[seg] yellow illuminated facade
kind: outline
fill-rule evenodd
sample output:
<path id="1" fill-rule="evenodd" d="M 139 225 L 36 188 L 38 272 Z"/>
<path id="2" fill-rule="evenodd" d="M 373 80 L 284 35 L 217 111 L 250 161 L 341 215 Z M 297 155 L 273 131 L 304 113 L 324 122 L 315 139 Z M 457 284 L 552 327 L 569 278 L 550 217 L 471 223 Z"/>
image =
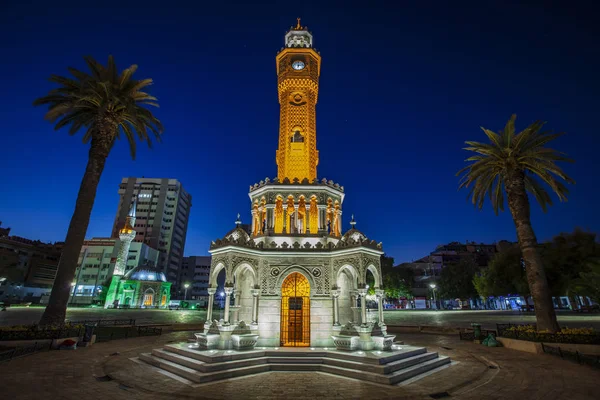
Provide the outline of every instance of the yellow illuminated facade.
<path id="1" fill-rule="evenodd" d="M 278 178 L 281 183 L 287 178 L 292 183 L 296 178 L 300 183 L 305 179 L 312 183 L 317 177 L 317 167 L 319 159 L 316 143 L 316 107 L 318 94 L 321 59 L 320 55 L 312 48 L 312 35 L 308 32 L 307 27 L 301 27 L 299 20 L 297 26 L 288 32 L 286 36 L 286 47 L 276 57 L 280 111 L 279 145 L 276 155 L 276 160 L 278 167 Z"/>
<path id="2" fill-rule="evenodd" d="M 272 181 L 268 178 L 250 187 L 252 221 L 251 236 L 256 237 L 278 235 L 312 236 L 327 235 L 334 237 L 341 237 L 342 219 L 343 186 L 326 179 L 317 180 L 317 166 L 319 162 L 316 135 L 316 107 L 318 96 L 321 57 L 313 46 L 313 37 L 306 27 L 301 25 L 299 18 L 297 25 L 291 27 L 285 36 L 285 46 L 276 57 L 280 111 L 279 140 L 276 158 L 278 169 L 277 178 Z"/>
<path id="3" fill-rule="evenodd" d="M 344 186 L 316 174 L 319 161 L 316 136 L 316 105 L 318 101 L 321 58 L 313 46 L 313 35 L 299 22 L 285 33 L 285 44 L 276 57 L 280 111 L 278 147 L 276 152 L 277 176 L 264 178 L 249 187 L 251 226 L 245 226 L 237 215 L 236 226 L 223 237 L 211 243 L 211 271 L 209 281 L 209 304 L 213 303 L 220 274 L 225 273 L 225 289 L 225 310 L 233 301 L 234 314 L 224 313 L 223 326 L 241 321 L 250 322 L 251 330 L 259 335 L 256 346 L 292 346 L 333 347 L 333 336 L 341 333 L 341 326 L 356 320 L 357 296 L 365 294 L 366 273 L 374 274 L 375 290 L 381 286 L 380 257 L 383 253 L 381 245 L 369 239 L 354 227 L 342 235 L 343 221 Z M 210 307 L 205 320 L 214 322 L 213 312 Z M 212 323 L 205 326 L 205 333 L 214 328 Z M 366 302 L 364 298 L 360 303 L 366 312 Z"/>

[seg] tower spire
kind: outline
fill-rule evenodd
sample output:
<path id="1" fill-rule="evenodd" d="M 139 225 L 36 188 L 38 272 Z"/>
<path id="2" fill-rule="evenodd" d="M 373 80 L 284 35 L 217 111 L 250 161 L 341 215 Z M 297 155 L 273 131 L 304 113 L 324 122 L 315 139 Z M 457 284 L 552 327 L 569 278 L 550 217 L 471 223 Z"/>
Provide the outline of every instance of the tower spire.
<path id="1" fill-rule="evenodd" d="M 120 232 L 123 233 L 127 233 L 133 231 L 134 231 L 135 222 L 136 218 L 137 198 L 137 196 L 136 196 L 128 214 L 123 228 L 122 228 Z"/>
<path id="2" fill-rule="evenodd" d="M 299 16 L 297 19 L 297 27 L 296 25 L 295 30 L 300 30 L 302 29 L 301 22 L 300 23 L 301 19 Z"/>

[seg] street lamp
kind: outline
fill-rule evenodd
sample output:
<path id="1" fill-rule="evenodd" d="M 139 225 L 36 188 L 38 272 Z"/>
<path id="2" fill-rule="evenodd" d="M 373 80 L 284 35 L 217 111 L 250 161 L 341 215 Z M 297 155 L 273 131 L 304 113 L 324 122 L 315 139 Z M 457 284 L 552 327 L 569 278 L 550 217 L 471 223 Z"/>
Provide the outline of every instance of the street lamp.
<path id="1" fill-rule="evenodd" d="M 432 283 L 429 285 L 432 290 L 433 294 L 433 298 L 436 310 L 438 308 L 435 294 L 436 284 L 434 283 Z"/>
<path id="2" fill-rule="evenodd" d="M 187 300 L 187 291 L 190 286 L 190 284 L 189 283 L 185 283 L 183 286 L 185 289 L 185 291 L 183 295 L 183 299 L 186 300 Z"/>

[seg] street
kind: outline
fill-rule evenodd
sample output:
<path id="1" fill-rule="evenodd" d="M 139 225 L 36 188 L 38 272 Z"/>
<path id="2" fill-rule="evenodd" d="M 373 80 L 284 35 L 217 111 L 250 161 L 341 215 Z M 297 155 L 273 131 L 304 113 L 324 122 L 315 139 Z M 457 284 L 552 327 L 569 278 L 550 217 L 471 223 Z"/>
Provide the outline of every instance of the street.
<path id="1" fill-rule="evenodd" d="M 534 313 L 522 313 L 518 311 L 470 310 L 435 311 L 416 310 L 385 310 L 384 315 L 385 323 L 389 325 L 426 325 L 468 328 L 472 322 L 480 323 L 484 329 L 495 329 L 495 323 L 535 323 L 535 317 Z M 70 308 L 67 312 L 67 319 L 75 321 L 84 320 L 111 319 L 135 319 L 137 324 L 162 324 L 197 323 L 205 318 L 205 310 L 173 310 L 141 309 L 129 310 L 123 309 L 81 308 Z M 43 308 L 39 307 L 32 308 L 9 308 L 5 311 L 0 313 L 0 326 L 6 326 L 37 323 L 43 312 Z M 593 327 L 600 331 L 600 314 L 579 314 L 568 311 L 562 311 L 557 313 L 560 326 L 577 327 Z M 221 318 L 222 310 L 215 309 L 215 318 Z M 371 310 L 370 314 L 377 311 Z"/>

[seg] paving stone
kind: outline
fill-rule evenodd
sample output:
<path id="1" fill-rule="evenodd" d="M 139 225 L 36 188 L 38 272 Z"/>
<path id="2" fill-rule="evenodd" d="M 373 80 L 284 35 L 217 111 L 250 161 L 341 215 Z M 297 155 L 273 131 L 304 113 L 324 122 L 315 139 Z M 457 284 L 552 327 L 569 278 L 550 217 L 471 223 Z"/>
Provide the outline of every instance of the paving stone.
<path id="1" fill-rule="evenodd" d="M 190 386 L 157 372 L 148 366 L 135 363 L 129 359 L 173 341 L 187 341 L 192 332 L 176 332 L 157 337 L 134 338 L 101 343 L 74 351 L 55 351 L 40 353 L 0 364 L 0 385 L 3 397 L 19 399 L 39 399 L 42 391 L 45 398 L 74 400 L 114 398 L 125 395 L 130 399 L 174 399 L 178 398 L 235 399 L 303 399 L 331 398 L 338 399 L 431 399 L 430 394 L 448 391 L 453 398 L 468 399 L 522 398 L 547 400 L 564 398 L 577 399 L 597 399 L 597 384 L 600 374 L 597 370 L 547 355 L 534 355 L 501 348 L 489 348 L 460 340 L 455 336 L 424 334 L 399 334 L 398 339 L 415 346 L 422 346 L 450 357 L 458 363 L 407 385 L 399 386 L 383 386 L 315 372 L 290 373 L 273 372 L 197 386 Z M 499 364 L 496 370 L 489 369 L 484 360 Z M 111 376 L 113 381 L 97 381 L 96 376 Z M 109 356 L 117 351 L 120 355 Z"/>

